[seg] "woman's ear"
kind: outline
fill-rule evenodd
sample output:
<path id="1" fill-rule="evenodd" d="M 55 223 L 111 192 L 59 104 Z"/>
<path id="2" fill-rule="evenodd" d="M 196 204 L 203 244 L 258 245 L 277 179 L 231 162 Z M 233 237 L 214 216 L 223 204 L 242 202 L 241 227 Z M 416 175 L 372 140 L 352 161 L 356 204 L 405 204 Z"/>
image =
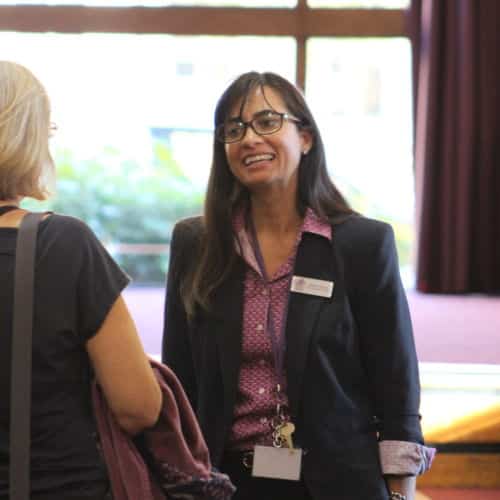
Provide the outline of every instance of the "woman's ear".
<path id="1" fill-rule="evenodd" d="M 313 136 L 309 129 L 302 129 L 299 133 L 301 137 L 302 145 L 302 154 L 305 155 L 309 152 L 313 145 Z"/>

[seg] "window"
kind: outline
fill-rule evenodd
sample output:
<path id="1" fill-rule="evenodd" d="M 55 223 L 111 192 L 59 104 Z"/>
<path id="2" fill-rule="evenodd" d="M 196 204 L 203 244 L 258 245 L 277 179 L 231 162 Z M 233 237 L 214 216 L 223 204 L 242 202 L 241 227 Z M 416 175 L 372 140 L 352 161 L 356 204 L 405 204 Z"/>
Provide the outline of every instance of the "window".
<path id="1" fill-rule="evenodd" d="M 307 0 L 308 5 L 313 8 L 369 8 L 371 9 L 376 8 L 399 9 L 409 7 L 410 0 Z"/>
<path id="2" fill-rule="evenodd" d="M 119 34 L 53 34 L 1 33 L 0 46 L 9 47 L 8 58 L 30 67 L 44 83 L 51 98 L 53 119 L 59 128 L 51 146 L 58 165 L 58 191 L 53 208 L 82 218 L 88 222 L 137 284 L 163 286 L 167 267 L 169 234 L 175 221 L 182 217 L 200 213 L 210 166 L 214 108 L 219 95 L 233 78 L 250 67 L 262 71 L 273 69 L 293 80 L 295 73 L 295 40 L 289 37 L 203 37 Z M 210 55 L 223 53 L 227 62 L 216 64 L 211 62 Z M 274 61 L 274 52 L 283 54 L 278 63 Z"/>
<path id="3" fill-rule="evenodd" d="M 51 97 L 58 131 L 52 145 L 58 163 L 59 185 L 54 209 L 84 217 L 135 281 L 129 296 L 137 320 L 146 322 L 154 342 L 145 339 L 148 352 L 159 352 L 164 276 L 168 261 L 169 235 L 175 220 L 200 211 L 209 168 L 213 111 L 217 97 L 235 75 L 250 69 L 275 71 L 307 88 L 306 93 L 321 122 L 334 179 L 347 190 L 359 180 L 360 159 L 351 158 L 344 164 L 347 149 L 337 156 L 338 139 L 331 138 L 331 127 L 338 129 L 352 113 L 356 94 L 348 104 L 325 93 L 325 102 L 334 119 L 324 120 L 319 97 L 325 90 L 322 73 L 331 85 L 342 87 L 352 71 L 364 71 L 365 92 L 359 89 L 364 119 L 353 133 L 359 143 L 366 141 L 367 123 L 386 115 L 385 94 L 387 68 L 379 61 L 364 67 L 361 51 L 333 37 L 392 37 L 404 35 L 404 11 L 331 9 L 318 11 L 307 7 L 305 0 L 186 0 L 137 2 L 132 0 L 75 2 L 52 0 L 35 5 L 0 3 L 0 57 L 26 64 L 42 79 Z M 355 50 L 357 69 L 345 66 L 347 55 Z M 360 210 L 377 203 L 369 198 L 364 207 L 357 204 L 356 196 L 349 196 Z M 147 294 L 148 313 L 143 315 L 142 298 Z M 151 285 L 156 287 L 156 300 L 150 299 Z M 348 171 L 359 172 L 349 180 Z M 390 38 L 382 46 L 391 47 Z"/>
<path id="4" fill-rule="evenodd" d="M 414 196 L 412 144 L 411 54 L 409 40 L 401 38 L 368 38 L 312 38 L 307 45 L 306 89 L 308 99 L 322 132 L 331 174 L 338 186 L 357 210 L 365 215 L 390 222 L 395 230 L 402 274 L 409 287 L 413 282 L 412 262 L 414 207 Z"/>
<path id="5" fill-rule="evenodd" d="M 42 0 L 38 1 L 34 0 L 2 0 L 0 5 L 34 5 L 61 6 L 83 6 L 106 7 L 159 7 L 178 6 L 199 7 L 203 6 L 214 7 L 246 7 L 250 8 L 263 7 L 271 8 L 282 7 L 294 7 L 296 4 L 296 0 L 201 0 L 151 0 L 147 1 L 129 0 L 82 0 L 78 1 L 72 0 Z"/>
<path id="6" fill-rule="evenodd" d="M 28 65 L 45 84 L 52 98 L 54 119 L 59 128 L 52 144 L 60 173 L 55 209 L 85 218 L 136 282 L 125 296 L 140 329 L 146 350 L 154 354 L 160 352 L 164 276 L 167 265 L 169 236 L 174 220 L 200 211 L 209 167 L 212 136 L 212 115 L 217 97 L 233 76 L 250 69 L 277 71 L 303 87 L 323 133 L 331 175 L 355 207 L 365 214 L 389 221 L 395 229 L 403 276 L 411 287 L 413 201 L 410 54 L 403 21 L 410 0 L 102 0 L 12 1 L 0 1 L 0 57 Z M 432 415 L 425 425 L 439 426 L 449 415 L 448 407 L 479 410 L 498 397 L 498 385 L 484 385 L 482 376 L 498 377 L 497 372 L 475 370 L 486 390 L 468 390 L 465 405 L 459 379 L 451 390 L 449 367 L 432 365 L 423 369 L 424 415 Z M 439 411 L 430 409 L 437 399 L 441 404 Z"/>

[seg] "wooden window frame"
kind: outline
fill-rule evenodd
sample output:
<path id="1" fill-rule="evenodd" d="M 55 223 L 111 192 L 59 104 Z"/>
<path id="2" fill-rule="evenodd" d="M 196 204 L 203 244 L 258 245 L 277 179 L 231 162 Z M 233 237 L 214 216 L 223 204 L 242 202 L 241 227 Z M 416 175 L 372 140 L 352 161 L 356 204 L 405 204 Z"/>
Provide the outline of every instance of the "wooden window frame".
<path id="1" fill-rule="evenodd" d="M 405 9 L 314 9 L 307 6 L 306 0 L 298 0 L 298 5 L 294 8 L 236 8 L 214 7 L 102 7 L 33 5 L 11 6 L 0 6 L 0 31 L 74 33 L 94 32 L 103 33 L 114 33 L 233 36 L 239 35 L 260 36 L 285 36 L 294 37 L 297 43 L 296 66 L 296 83 L 305 89 L 306 49 L 307 39 L 311 37 L 406 37 Z"/>

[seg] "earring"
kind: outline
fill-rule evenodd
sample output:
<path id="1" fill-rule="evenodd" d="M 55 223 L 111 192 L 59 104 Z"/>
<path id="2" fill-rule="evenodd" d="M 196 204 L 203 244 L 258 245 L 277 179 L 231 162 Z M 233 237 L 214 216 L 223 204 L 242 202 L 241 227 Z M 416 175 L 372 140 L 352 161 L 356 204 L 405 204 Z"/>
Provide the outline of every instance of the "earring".
<path id="1" fill-rule="evenodd" d="M 307 149 L 308 150 L 303 150 L 302 153 L 304 156 L 308 154 L 309 150 Z"/>

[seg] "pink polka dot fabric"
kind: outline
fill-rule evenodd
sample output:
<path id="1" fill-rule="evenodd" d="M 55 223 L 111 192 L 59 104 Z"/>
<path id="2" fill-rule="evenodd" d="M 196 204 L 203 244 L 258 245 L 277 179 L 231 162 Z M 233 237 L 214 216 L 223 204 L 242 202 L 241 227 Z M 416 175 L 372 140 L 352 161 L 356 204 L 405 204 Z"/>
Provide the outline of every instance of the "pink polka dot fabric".
<path id="1" fill-rule="evenodd" d="M 278 379 L 276 374 L 268 324 L 272 321 L 272 332 L 278 335 L 282 332 L 283 315 L 286 307 L 295 258 L 296 250 L 304 232 L 314 233 L 331 240 L 332 234 L 330 223 L 320 220 L 312 210 L 308 208 L 294 251 L 271 278 L 267 282 L 260 273 L 245 225 L 244 213 L 235 216 L 234 225 L 238 240 L 236 247 L 248 265 L 245 278 L 244 289 L 242 353 L 237 400 L 234 411 L 234 417 L 229 446 L 233 450 L 251 450 L 255 444 L 271 445 L 272 441 L 270 420 L 276 413 L 277 402 L 287 407 L 286 381 L 279 395 L 276 390 Z"/>

